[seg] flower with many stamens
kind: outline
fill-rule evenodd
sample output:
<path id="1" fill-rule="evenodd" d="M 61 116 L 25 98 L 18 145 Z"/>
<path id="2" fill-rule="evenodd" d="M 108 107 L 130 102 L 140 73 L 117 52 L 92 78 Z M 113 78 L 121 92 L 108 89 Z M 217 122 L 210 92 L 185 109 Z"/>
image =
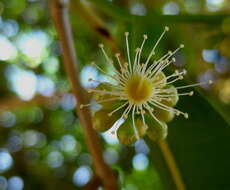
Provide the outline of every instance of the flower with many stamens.
<path id="1" fill-rule="evenodd" d="M 116 134 L 121 143 L 126 144 L 130 144 L 146 134 L 153 140 L 159 140 L 164 139 L 167 135 L 167 127 L 166 123 L 172 120 L 175 115 L 182 115 L 186 118 L 188 118 L 188 114 L 174 108 L 180 96 L 188 95 L 193 96 L 193 91 L 183 93 L 179 93 L 178 90 L 203 84 L 203 83 L 199 83 L 185 86 L 175 87 L 172 84 L 178 80 L 182 80 L 187 71 L 176 71 L 167 77 L 163 72 L 164 69 L 171 64 L 176 61 L 174 54 L 185 46 L 181 44 L 175 51 L 169 51 L 163 56 L 161 58 L 150 63 L 151 59 L 155 53 L 156 48 L 162 38 L 169 29 L 167 26 L 163 32 L 152 49 L 147 59 L 144 63 L 141 63 L 141 55 L 145 42 L 147 39 L 147 35 L 143 35 L 143 41 L 140 47 L 136 49 L 134 60 L 131 63 L 129 44 L 128 39 L 129 33 L 125 32 L 125 37 L 128 62 L 122 62 L 120 58 L 120 54 L 116 54 L 115 56 L 119 66 L 119 69 L 114 68 L 115 75 L 108 74 L 94 63 L 92 64 L 104 74 L 114 80 L 114 84 L 104 82 L 99 84 L 95 89 L 88 89 L 88 92 L 92 92 L 97 102 L 102 105 L 101 109 L 95 112 L 93 118 L 93 125 L 96 130 L 101 131 L 105 131 L 112 127 L 111 133 Z M 106 53 L 102 44 L 99 45 L 108 64 L 113 65 L 112 59 L 110 59 Z M 123 119 L 124 121 L 120 126 L 116 125 L 112 125 L 119 119 Z M 91 105 L 81 105 L 81 108 Z M 204 83 L 212 83 L 210 81 Z"/>

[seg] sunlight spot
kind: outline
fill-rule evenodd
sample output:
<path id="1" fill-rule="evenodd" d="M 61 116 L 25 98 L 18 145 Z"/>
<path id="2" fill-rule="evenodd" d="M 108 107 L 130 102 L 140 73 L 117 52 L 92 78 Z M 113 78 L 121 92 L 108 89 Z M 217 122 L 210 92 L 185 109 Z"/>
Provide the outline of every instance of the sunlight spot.
<path id="1" fill-rule="evenodd" d="M 211 11 L 217 11 L 224 7 L 224 1 L 226 0 L 206 0 L 207 6 L 207 8 Z"/>
<path id="2" fill-rule="evenodd" d="M 132 4 L 131 10 L 131 14 L 136 15 L 146 15 L 146 9 L 144 5 L 140 3 L 134 3 L 136 4 Z"/>
<path id="3" fill-rule="evenodd" d="M 75 136 L 69 135 L 65 135 L 61 138 L 60 145 L 61 149 L 65 152 L 72 152 L 76 149 L 77 143 L 77 142 L 74 137 Z"/>
<path id="4" fill-rule="evenodd" d="M 82 166 L 76 170 L 73 175 L 73 183 L 77 186 L 81 186 L 79 187 L 86 185 L 88 183 L 92 176 L 92 173 L 91 168 L 90 168 L 87 166 Z"/>
<path id="5" fill-rule="evenodd" d="M 1 35 L 0 36 L 0 60 L 6 61 L 7 60 L 16 58 L 17 54 L 17 50 L 11 42 L 5 37 Z"/>
<path id="6" fill-rule="evenodd" d="M 179 7 L 177 3 L 173 2 L 169 2 L 165 4 L 163 8 L 163 14 L 168 15 L 174 15 L 179 14 Z"/>
<path id="7" fill-rule="evenodd" d="M 11 190 L 22 190 L 24 186 L 24 183 L 21 177 L 15 176 L 14 176 L 8 179 L 8 188 L 6 189 Z"/>
<path id="8" fill-rule="evenodd" d="M 54 94 L 55 90 L 55 85 L 53 81 L 47 77 L 40 75 L 38 76 L 37 77 L 37 92 L 44 96 L 52 96 Z"/>
<path id="9" fill-rule="evenodd" d="M 7 179 L 5 177 L 1 176 L 0 177 L 0 190 L 6 190 L 7 188 Z"/>
<path id="10" fill-rule="evenodd" d="M 118 160 L 119 156 L 117 151 L 113 149 L 109 148 L 108 150 L 107 148 L 103 155 L 105 162 L 110 165 L 115 164 Z"/>
<path id="11" fill-rule="evenodd" d="M 23 70 L 18 67 L 14 66 L 11 66 L 7 68 L 6 72 L 6 76 L 10 81 L 12 88 L 22 100 L 29 100 L 33 98 L 35 94 L 36 90 L 37 80 L 36 75 L 31 71 L 29 71 Z"/>
<path id="12" fill-rule="evenodd" d="M 16 118 L 15 114 L 14 114 L 11 112 L 4 112 L 0 113 L 0 125 L 7 128 L 14 126 L 16 122 Z"/>
<path id="13" fill-rule="evenodd" d="M 94 67 L 90 66 L 86 66 L 81 70 L 80 77 L 82 85 L 86 88 L 91 88 L 95 87 L 98 83 L 93 81 L 89 81 L 89 79 L 99 80 L 98 79 L 98 72 Z"/>
<path id="14" fill-rule="evenodd" d="M 0 172 L 3 172 L 8 170 L 13 164 L 13 159 L 11 155 L 5 150 L 1 149 L 0 152 Z"/>
<path id="15" fill-rule="evenodd" d="M 218 50 L 214 49 L 205 49 L 203 50 L 202 51 L 202 56 L 204 60 L 211 63 L 215 62 L 218 58 Z"/>
<path id="16" fill-rule="evenodd" d="M 54 152 L 50 152 L 47 157 L 47 163 L 49 166 L 49 167 L 53 168 L 57 168 L 61 166 L 62 165 L 64 161 L 64 157 L 63 156 L 60 152 L 56 151 L 52 151 Z"/>
<path id="17" fill-rule="evenodd" d="M 148 167 L 149 161 L 146 155 L 142 153 L 138 153 L 140 154 L 136 154 L 133 158 L 132 163 L 133 163 L 133 167 L 137 170 L 144 170 Z"/>
<path id="18" fill-rule="evenodd" d="M 47 51 L 46 48 L 49 43 L 49 39 L 47 34 L 45 32 L 39 31 L 32 31 L 34 32 L 30 32 L 22 34 L 19 38 L 17 42 L 18 46 L 23 53 L 24 54 L 29 57 L 32 58 L 37 58 L 44 55 L 46 52 Z"/>

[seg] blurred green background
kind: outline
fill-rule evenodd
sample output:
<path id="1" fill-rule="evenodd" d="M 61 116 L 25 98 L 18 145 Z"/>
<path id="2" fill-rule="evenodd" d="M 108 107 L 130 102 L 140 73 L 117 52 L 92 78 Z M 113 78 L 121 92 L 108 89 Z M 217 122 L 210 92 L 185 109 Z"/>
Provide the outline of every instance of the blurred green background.
<path id="1" fill-rule="evenodd" d="M 213 80 L 214 84 L 210 86 L 203 85 L 201 88 L 197 88 L 193 97 L 181 98 L 177 106 L 180 110 L 188 112 L 190 116 L 189 120 L 179 117 L 169 124 L 169 134 L 167 140 L 178 168 L 186 190 L 230 190 L 230 184 L 230 61 L 230 0 L 224 0 L 113 0 L 71 0 L 70 5 L 70 21 L 72 25 L 74 40 L 80 71 L 80 80 L 85 88 L 92 87 L 98 84 L 88 82 L 89 77 L 102 81 L 107 80 L 105 76 L 89 64 L 92 60 L 109 72 L 111 68 L 106 65 L 97 44 L 103 42 L 111 56 L 119 49 L 124 51 L 124 31 L 130 31 L 132 51 L 141 43 L 143 34 L 148 34 L 148 40 L 142 56 L 147 57 L 152 46 L 165 26 L 170 26 L 170 31 L 158 46 L 156 58 L 162 55 L 167 51 L 174 49 L 181 43 L 185 44 L 185 48 L 176 55 L 177 61 L 167 72 L 171 72 L 171 69 L 188 69 L 188 74 L 185 80 L 188 85 L 192 82 Z M 88 152 L 81 125 L 74 110 L 76 103 L 66 76 L 61 59 L 61 50 L 59 46 L 57 34 L 51 20 L 49 2 L 45 0 L 0 0 L 0 71 L 1 75 L 0 92 L 0 190 L 31 190 L 94 189 L 89 184 L 94 177 L 91 157 Z M 128 147 L 118 143 L 117 139 L 107 133 L 102 133 L 100 137 L 104 150 L 104 160 L 119 173 L 119 180 L 122 190 L 182 190 L 177 188 L 159 146 L 147 139 L 143 139 Z M 98 186 L 98 190 L 104 189 Z"/>

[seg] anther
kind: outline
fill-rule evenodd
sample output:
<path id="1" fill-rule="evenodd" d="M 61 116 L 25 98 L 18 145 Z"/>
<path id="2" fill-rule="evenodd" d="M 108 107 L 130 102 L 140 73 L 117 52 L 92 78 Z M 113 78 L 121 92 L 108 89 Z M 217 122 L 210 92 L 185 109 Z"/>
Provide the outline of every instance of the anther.
<path id="1" fill-rule="evenodd" d="M 192 90 L 190 93 L 189 91 L 189 96 L 193 96 L 194 92 Z"/>
<path id="2" fill-rule="evenodd" d="M 84 106 L 82 103 L 80 106 L 80 108 L 81 110 Z"/>
<path id="3" fill-rule="evenodd" d="M 143 110 L 142 109 L 141 114 L 145 114 L 145 111 Z"/>
<path id="4" fill-rule="evenodd" d="M 123 119 L 127 119 L 128 117 L 126 113 L 123 117 L 125 118 Z"/>
<path id="5" fill-rule="evenodd" d="M 172 51 L 168 51 L 168 54 L 171 55 L 172 55 Z"/>
<path id="6" fill-rule="evenodd" d="M 165 26 L 165 31 L 169 31 L 169 27 L 167 26 Z"/>
<path id="7" fill-rule="evenodd" d="M 189 116 L 188 113 L 184 113 L 184 116 L 187 120 Z"/>
<path id="8" fill-rule="evenodd" d="M 176 58 L 173 57 L 172 60 L 174 62 L 176 62 Z"/>
<path id="9" fill-rule="evenodd" d="M 184 48 L 184 44 L 180 44 L 180 48 Z"/>
<path id="10" fill-rule="evenodd" d="M 120 53 L 116 53 L 115 56 L 118 57 L 120 56 Z"/>
<path id="11" fill-rule="evenodd" d="M 129 34 L 129 32 L 125 32 L 125 36 L 128 36 Z"/>
<path id="12" fill-rule="evenodd" d="M 100 43 L 98 46 L 101 48 L 105 47 L 104 46 L 104 45 Z"/>
<path id="13" fill-rule="evenodd" d="M 175 114 L 178 116 L 180 115 L 180 112 L 178 111 L 177 110 Z"/>
<path id="14" fill-rule="evenodd" d="M 140 48 L 136 48 L 136 50 L 134 51 L 139 52 L 140 50 Z"/>
<path id="15" fill-rule="evenodd" d="M 214 81 L 210 80 L 209 79 L 208 84 L 213 84 L 213 82 Z"/>
<path id="16" fill-rule="evenodd" d="M 184 78 L 181 74 L 179 77 L 180 81 L 181 80 Z"/>
<path id="17" fill-rule="evenodd" d="M 111 117 L 112 115 L 112 113 L 108 113 L 108 116 Z"/>
<path id="18" fill-rule="evenodd" d="M 146 34 L 144 34 L 143 37 L 145 39 L 147 39 L 148 38 Z"/>

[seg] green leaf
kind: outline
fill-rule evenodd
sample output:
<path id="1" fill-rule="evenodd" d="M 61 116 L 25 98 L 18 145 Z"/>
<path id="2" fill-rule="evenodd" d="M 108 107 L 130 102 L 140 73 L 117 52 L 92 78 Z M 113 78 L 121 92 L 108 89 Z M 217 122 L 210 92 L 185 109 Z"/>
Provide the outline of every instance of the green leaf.
<path id="1" fill-rule="evenodd" d="M 229 189 L 230 185 L 229 179 L 230 175 L 228 171 L 230 168 L 229 160 L 230 156 L 230 126 L 216 110 L 200 95 L 196 93 L 195 97 L 184 97 L 180 99 L 178 108 L 188 112 L 191 117 L 187 120 L 182 117 L 178 117 L 174 122 L 168 124 L 169 128 L 168 143 L 175 162 L 180 173 L 182 182 L 183 182 L 186 190 L 201 190 L 205 189 L 212 190 L 225 190 Z M 153 154 L 152 158 L 161 176 L 166 189 L 174 189 L 181 190 L 175 184 L 175 180 L 173 180 L 173 176 L 170 170 L 161 149 L 158 145 L 153 145 Z M 170 159 L 172 158 L 165 158 Z"/>

